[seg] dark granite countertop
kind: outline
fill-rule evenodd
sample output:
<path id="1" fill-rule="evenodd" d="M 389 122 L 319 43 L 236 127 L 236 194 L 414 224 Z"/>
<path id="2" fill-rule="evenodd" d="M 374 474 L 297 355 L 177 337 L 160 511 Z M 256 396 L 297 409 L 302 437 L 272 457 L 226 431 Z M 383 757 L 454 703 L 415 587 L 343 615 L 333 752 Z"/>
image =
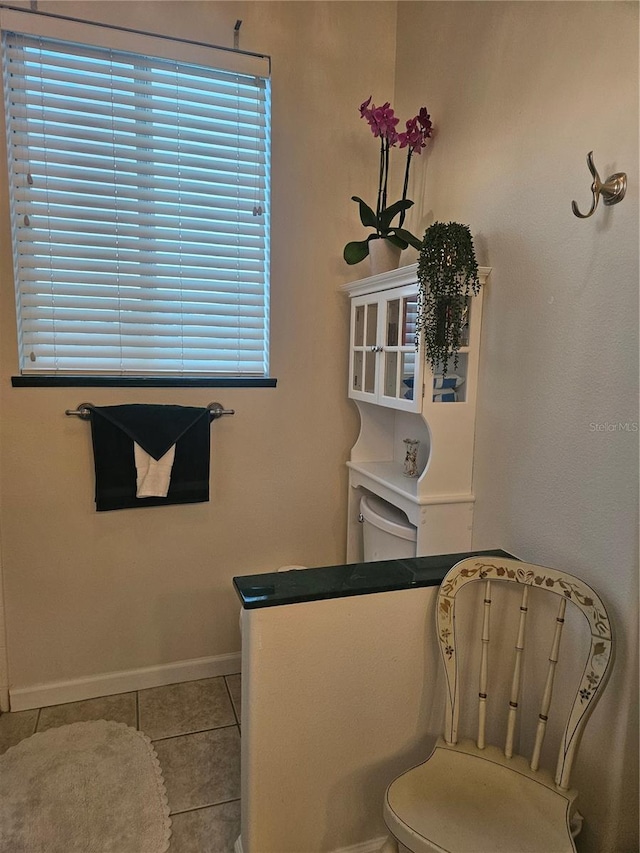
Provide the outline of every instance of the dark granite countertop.
<path id="1" fill-rule="evenodd" d="M 233 577 L 234 587 L 245 609 L 251 609 L 413 588 L 439 585 L 446 574 L 456 563 L 466 558 L 476 556 L 489 556 L 512 558 L 508 552 L 498 549 L 373 562 L 351 564 Z"/>

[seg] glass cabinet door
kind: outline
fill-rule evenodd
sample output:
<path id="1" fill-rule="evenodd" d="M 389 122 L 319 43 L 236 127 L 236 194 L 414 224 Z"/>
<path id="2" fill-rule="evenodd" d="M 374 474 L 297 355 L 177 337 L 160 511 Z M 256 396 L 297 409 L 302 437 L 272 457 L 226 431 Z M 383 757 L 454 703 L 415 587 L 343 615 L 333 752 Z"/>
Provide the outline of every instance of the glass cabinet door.
<path id="1" fill-rule="evenodd" d="M 417 294 L 413 294 L 403 299 L 402 321 L 401 364 L 402 395 L 403 399 L 413 400 L 418 397 L 421 390 L 416 386 L 417 374 L 416 368 L 418 354 L 416 350 Z"/>
<path id="2" fill-rule="evenodd" d="M 418 381 L 417 371 L 418 363 L 415 341 L 417 310 L 417 293 L 414 287 L 404 288 L 385 300 L 385 325 L 383 349 L 384 368 L 383 373 L 384 377 L 382 393 L 384 404 L 413 411 L 420 411 L 422 389 Z"/>
<path id="3" fill-rule="evenodd" d="M 366 310 L 365 360 L 364 377 L 364 392 L 373 394 L 376 392 L 377 362 L 377 337 L 378 315 L 378 306 L 376 302 L 365 306 Z"/>
<path id="4" fill-rule="evenodd" d="M 371 296 L 364 299 L 354 299 L 352 311 L 352 362 L 350 395 L 354 397 L 364 399 L 373 399 L 377 393 L 378 351 L 378 301 L 371 301 Z"/>
<path id="5" fill-rule="evenodd" d="M 400 299 L 393 299 L 386 302 L 386 316 L 384 350 L 384 396 L 394 398 L 398 396 L 398 341 L 400 318 Z"/>

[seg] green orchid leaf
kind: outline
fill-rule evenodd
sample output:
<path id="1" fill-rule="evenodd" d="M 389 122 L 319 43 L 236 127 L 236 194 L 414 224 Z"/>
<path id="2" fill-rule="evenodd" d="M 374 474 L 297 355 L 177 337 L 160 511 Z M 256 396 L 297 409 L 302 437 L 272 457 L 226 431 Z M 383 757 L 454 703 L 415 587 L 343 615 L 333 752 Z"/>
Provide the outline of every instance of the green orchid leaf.
<path id="1" fill-rule="evenodd" d="M 391 243 L 396 246 L 404 250 L 408 247 L 408 243 L 396 234 L 399 229 L 395 229 L 395 233 L 391 232 L 387 235 L 386 239 Z"/>
<path id="2" fill-rule="evenodd" d="M 381 213 L 379 218 L 381 230 L 385 230 L 389 229 L 391 222 L 395 216 L 404 211 L 408 210 L 414 203 L 410 200 L 401 200 L 386 208 Z"/>
<path id="3" fill-rule="evenodd" d="M 377 228 L 377 224 L 376 213 L 360 198 L 353 195 L 352 200 L 356 201 L 359 205 L 360 218 L 362 223 L 365 227 Z"/>
<path id="4" fill-rule="evenodd" d="M 396 236 L 403 240 L 408 244 L 412 246 L 419 251 L 422 246 L 422 241 L 421 241 L 408 231 L 406 229 L 396 228 L 395 231 Z"/>
<path id="5" fill-rule="evenodd" d="M 343 257 L 347 264 L 352 265 L 357 264 L 369 255 L 369 239 L 362 241 L 356 241 L 348 243 L 345 247 L 343 253 Z"/>

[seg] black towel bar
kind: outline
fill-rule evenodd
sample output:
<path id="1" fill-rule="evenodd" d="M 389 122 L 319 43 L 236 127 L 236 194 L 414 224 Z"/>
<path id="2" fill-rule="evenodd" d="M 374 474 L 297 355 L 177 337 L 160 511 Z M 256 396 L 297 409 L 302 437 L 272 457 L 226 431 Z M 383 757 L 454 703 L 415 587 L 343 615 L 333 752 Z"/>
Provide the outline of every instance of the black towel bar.
<path id="1" fill-rule="evenodd" d="M 225 409 L 219 402 L 212 402 L 206 406 L 210 413 L 210 419 L 214 420 L 224 415 L 234 415 L 236 410 L 230 409 Z M 90 417 L 90 410 L 93 405 L 94 404 L 85 402 L 78 405 L 75 410 L 65 410 L 65 415 L 70 416 L 76 416 L 84 420 L 88 420 Z"/>

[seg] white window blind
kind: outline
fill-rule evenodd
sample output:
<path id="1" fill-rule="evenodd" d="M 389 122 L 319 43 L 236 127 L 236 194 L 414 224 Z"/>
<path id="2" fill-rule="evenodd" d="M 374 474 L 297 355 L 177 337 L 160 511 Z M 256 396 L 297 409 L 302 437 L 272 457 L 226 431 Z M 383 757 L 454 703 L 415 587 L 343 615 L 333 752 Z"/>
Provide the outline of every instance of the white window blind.
<path id="1" fill-rule="evenodd" d="M 3 70 L 9 146 L 9 164 L 21 373 L 56 374 L 263 376 L 268 375 L 269 167 L 270 102 L 268 77 L 197 64 L 26 33 L 3 31 Z"/>

